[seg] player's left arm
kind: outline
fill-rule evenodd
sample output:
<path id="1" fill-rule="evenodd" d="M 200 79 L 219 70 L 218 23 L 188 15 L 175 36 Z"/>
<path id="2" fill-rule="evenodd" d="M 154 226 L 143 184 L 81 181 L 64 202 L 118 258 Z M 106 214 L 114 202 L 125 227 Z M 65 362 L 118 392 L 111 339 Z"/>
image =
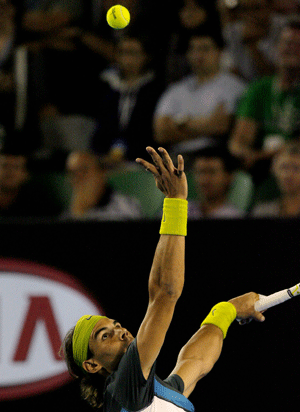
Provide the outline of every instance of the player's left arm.
<path id="1" fill-rule="evenodd" d="M 176 303 L 180 296 L 183 288 L 184 277 L 185 237 L 183 233 L 177 235 L 169 234 L 161 234 L 155 253 L 150 273 L 148 286 L 149 292 L 149 301 L 147 311 L 137 334 L 137 345 L 141 367 L 144 377 L 147 379 L 154 363 L 160 351 L 172 319 Z M 181 205 L 186 206 L 187 190 L 187 180 L 184 171 L 184 162 L 181 156 L 178 157 L 178 168 L 175 167 L 167 151 L 162 148 L 159 149 L 160 155 L 152 148 L 148 147 L 147 149 L 153 160 L 153 164 L 141 159 L 136 160 L 153 174 L 158 188 L 170 199 L 177 199 Z M 179 221 L 182 218 L 178 216 Z"/>

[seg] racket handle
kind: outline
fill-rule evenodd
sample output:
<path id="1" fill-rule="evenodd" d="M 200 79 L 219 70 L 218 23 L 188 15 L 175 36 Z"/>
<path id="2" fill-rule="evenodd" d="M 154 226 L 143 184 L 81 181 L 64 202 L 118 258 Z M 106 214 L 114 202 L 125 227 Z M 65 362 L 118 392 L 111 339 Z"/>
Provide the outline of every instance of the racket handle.
<path id="1" fill-rule="evenodd" d="M 284 290 L 280 291 L 273 294 L 272 295 L 261 298 L 255 303 L 255 310 L 259 312 L 260 312 L 267 309 L 284 302 L 289 299 L 291 298 L 288 293 L 288 288 Z"/>
<path id="2" fill-rule="evenodd" d="M 300 293 L 300 284 L 298 284 L 289 289 L 285 289 L 275 293 L 269 296 L 260 297 L 260 298 L 255 304 L 255 310 L 260 312 L 267 309 L 284 302 L 295 296 L 299 295 Z"/>
<path id="3" fill-rule="evenodd" d="M 255 302 L 255 303 L 254 307 L 256 311 L 260 312 L 277 305 L 286 301 L 290 299 L 295 296 L 300 295 L 300 283 L 288 289 L 285 289 L 268 296 L 260 295 L 259 296 L 259 300 Z M 241 324 L 245 324 L 249 323 L 252 319 L 252 318 L 243 319 L 237 318 L 236 320 Z"/>

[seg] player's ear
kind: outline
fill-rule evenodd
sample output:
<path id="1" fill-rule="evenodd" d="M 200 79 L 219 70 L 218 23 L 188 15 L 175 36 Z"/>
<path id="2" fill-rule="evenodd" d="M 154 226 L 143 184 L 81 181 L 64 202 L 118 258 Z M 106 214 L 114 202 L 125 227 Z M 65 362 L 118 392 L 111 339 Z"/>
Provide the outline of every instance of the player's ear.
<path id="1" fill-rule="evenodd" d="M 101 370 L 102 366 L 96 359 L 92 358 L 90 358 L 82 363 L 82 366 L 86 372 L 91 373 L 97 373 Z"/>

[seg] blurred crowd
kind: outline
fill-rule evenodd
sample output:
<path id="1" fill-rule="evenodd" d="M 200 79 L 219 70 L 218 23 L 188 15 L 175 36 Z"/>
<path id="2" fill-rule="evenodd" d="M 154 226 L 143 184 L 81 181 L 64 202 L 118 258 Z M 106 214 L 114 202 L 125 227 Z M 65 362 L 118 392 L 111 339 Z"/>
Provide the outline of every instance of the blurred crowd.
<path id="1" fill-rule="evenodd" d="M 162 199 L 145 172 L 134 162 L 137 157 L 147 157 L 146 146 L 165 147 L 175 161 L 179 153 L 184 156 L 189 185 L 189 215 L 190 219 L 219 218 L 300 217 L 300 0 L 165 0 L 122 0 L 121 4 L 130 10 L 131 22 L 124 30 L 114 30 L 106 23 L 106 11 L 116 3 L 112 0 L 0 0 L 0 221 L 13 221 L 20 219 L 72 219 L 122 220 L 160 217 Z"/>

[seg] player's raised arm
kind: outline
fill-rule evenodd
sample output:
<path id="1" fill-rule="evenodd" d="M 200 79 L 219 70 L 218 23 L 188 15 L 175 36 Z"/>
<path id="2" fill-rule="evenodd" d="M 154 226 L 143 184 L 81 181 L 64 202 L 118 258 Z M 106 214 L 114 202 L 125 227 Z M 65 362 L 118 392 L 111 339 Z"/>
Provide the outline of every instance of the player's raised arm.
<path id="1" fill-rule="evenodd" d="M 149 302 L 146 314 L 137 334 L 137 344 L 143 375 L 147 379 L 152 366 L 157 357 L 162 346 L 174 312 L 175 305 L 182 292 L 184 280 L 185 239 L 187 223 L 187 182 L 184 170 L 184 162 L 182 156 L 178 156 L 178 167 L 176 168 L 166 150 L 160 148 L 158 153 L 152 148 L 148 147 L 147 151 L 151 155 L 153 164 L 142 159 L 137 159 L 138 163 L 142 165 L 154 175 L 157 187 L 166 195 L 160 232 L 161 236 L 157 246 L 149 278 Z"/>

